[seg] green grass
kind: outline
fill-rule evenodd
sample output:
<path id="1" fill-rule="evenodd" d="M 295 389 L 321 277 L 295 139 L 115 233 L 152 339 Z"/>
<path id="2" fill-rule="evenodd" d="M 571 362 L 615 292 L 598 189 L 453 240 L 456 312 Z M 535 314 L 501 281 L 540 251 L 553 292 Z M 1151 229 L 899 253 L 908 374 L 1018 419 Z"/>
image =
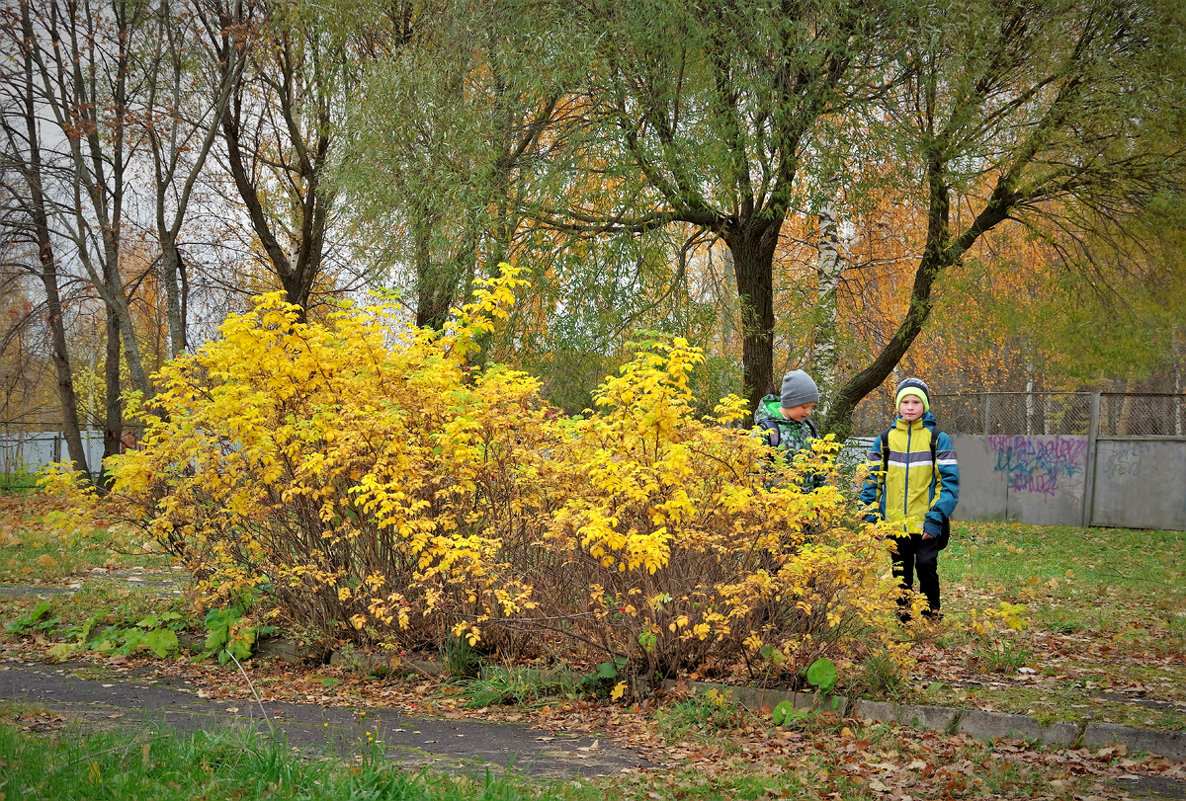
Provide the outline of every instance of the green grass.
<path id="1" fill-rule="evenodd" d="M 73 729 L 51 739 L 26 734 L 10 723 L 0 724 L 0 765 L 4 765 L 3 797 L 28 801 L 55 801 L 59 799 L 183 801 L 199 798 L 255 798 L 342 801 L 391 798 L 412 801 L 460 801 L 464 799 L 512 799 L 536 797 L 532 782 L 518 777 L 490 777 L 482 781 L 404 770 L 384 760 L 377 749 L 362 754 L 350 762 L 299 752 L 246 730 L 226 729 L 188 735 L 167 731 L 155 734 L 117 732 L 83 733 Z"/>
<path id="2" fill-rule="evenodd" d="M 914 699 L 940 705 L 967 706 L 1033 715 L 1041 720 L 1102 721 L 1146 728 L 1181 731 L 1186 727 L 1186 669 L 1179 656 L 1186 651 L 1186 532 L 1032 526 L 1008 523 L 958 524 L 939 564 L 948 622 L 922 657 L 933 661 L 929 674 L 954 684 L 978 682 L 984 687 L 936 685 L 947 689 L 914 693 Z M 972 624 L 987 625 L 980 634 Z"/>
<path id="3" fill-rule="evenodd" d="M 35 492 L 37 488 L 38 471 L 21 467 L 8 472 L 0 472 L 0 493 L 12 493 L 19 494 Z"/>
<path id="4" fill-rule="evenodd" d="M 1015 524 L 956 525 L 950 545 L 940 557 L 941 580 L 946 588 L 958 585 L 963 592 L 950 593 L 950 608 L 962 612 L 988 598 L 1027 605 L 1031 621 L 1056 631 L 1082 633 L 1093 636 L 1130 635 L 1134 647 L 1150 646 L 1165 654 L 1186 651 L 1186 532 L 1032 526 Z"/>
<path id="5" fill-rule="evenodd" d="M 462 705 L 467 708 L 479 708 L 504 705 L 537 706 L 558 700 L 576 699 L 581 693 L 578 678 L 569 672 L 559 671 L 545 671 L 524 667 L 485 666 L 477 678 L 459 681 L 451 689 L 466 699 Z"/>
<path id="6" fill-rule="evenodd" d="M 0 762 L 4 797 L 32 801 L 132 801 L 188 801 L 192 799 L 264 799 L 324 801 L 459 801 L 464 798 L 485 801 L 638 801 L 660 798 L 713 801 L 720 799 L 800 798 L 815 801 L 838 798 L 854 801 L 885 798 L 889 788 L 878 784 L 879 778 L 893 785 L 914 770 L 890 762 L 923 758 L 939 765 L 974 759 L 979 776 L 959 777 L 958 795 L 969 798 L 1030 798 L 1046 789 L 1053 775 L 1009 758 L 998 758 L 982 744 L 966 744 L 940 757 L 911 744 L 900 746 L 892 733 L 884 736 L 858 729 L 840 736 L 849 748 L 834 754 L 831 739 L 818 747 L 798 748 L 755 769 L 749 754 L 717 754 L 706 761 L 641 773 L 554 781 L 537 780 L 512 772 L 477 778 L 407 770 L 384 759 L 380 745 L 370 745 L 352 758 L 327 757 L 318 752 L 299 751 L 247 729 L 223 729 L 188 735 L 169 730 L 131 732 L 86 732 L 69 727 L 50 736 L 29 734 L 19 728 L 36 719 L 36 712 L 16 716 L 0 707 Z M 847 752 L 875 747 L 876 766 L 865 765 Z"/>
<path id="7" fill-rule="evenodd" d="M 133 533 L 119 529 L 95 529 L 78 525 L 69 511 L 50 508 L 39 492 L 17 495 L 0 495 L 0 584 L 63 583 L 92 574 L 93 569 L 167 571 L 171 564 L 171 558 Z"/>
<path id="8" fill-rule="evenodd" d="M 659 709 L 656 713 L 657 728 L 668 742 L 674 743 L 687 738 L 703 742 L 721 742 L 720 734 L 741 728 L 746 722 L 754 720 L 754 715 L 738 703 L 730 693 L 712 689 Z"/>

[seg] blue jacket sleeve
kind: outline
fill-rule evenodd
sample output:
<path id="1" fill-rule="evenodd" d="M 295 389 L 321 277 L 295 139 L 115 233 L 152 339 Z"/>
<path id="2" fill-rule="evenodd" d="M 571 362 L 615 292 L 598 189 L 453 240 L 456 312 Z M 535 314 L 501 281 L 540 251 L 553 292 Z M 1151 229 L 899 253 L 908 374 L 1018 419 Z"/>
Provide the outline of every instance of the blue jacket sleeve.
<path id="1" fill-rule="evenodd" d="M 944 520 L 949 520 L 958 503 L 959 491 L 959 471 L 957 457 L 951 439 L 946 432 L 940 432 L 936 445 L 936 457 L 937 487 L 925 520 L 940 526 Z"/>
<path id="2" fill-rule="evenodd" d="M 862 487 L 859 498 L 864 507 L 877 507 L 881 499 L 884 476 L 878 475 L 882 471 L 883 463 L 881 448 L 882 437 L 878 436 L 874 441 L 867 454 L 868 465 L 870 472 Z M 882 512 L 872 511 L 864 517 L 869 522 L 875 522 L 885 514 Z"/>

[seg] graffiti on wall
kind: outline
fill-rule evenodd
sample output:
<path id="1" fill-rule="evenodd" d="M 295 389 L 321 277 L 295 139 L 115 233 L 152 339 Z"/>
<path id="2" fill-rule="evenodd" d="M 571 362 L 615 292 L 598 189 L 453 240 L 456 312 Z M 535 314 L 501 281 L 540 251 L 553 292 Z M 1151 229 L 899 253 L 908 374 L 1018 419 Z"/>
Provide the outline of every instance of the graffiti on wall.
<path id="1" fill-rule="evenodd" d="M 1142 472 L 1142 458 L 1143 450 L 1138 444 L 1118 444 L 1113 447 L 1111 458 L 1107 460 L 1107 474 L 1110 479 L 1125 479 L 1131 476 L 1135 477 Z"/>
<path id="2" fill-rule="evenodd" d="M 1085 437 L 992 435 L 987 438 L 990 453 L 996 456 L 994 472 L 1005 473 L 1009 489 L 1050 496 L 1058 492 L 1061 482 L 1064 486 L 1074 480 L 1077 489 L 1082 475 L 1086 471 L 1087 442 Z"/>

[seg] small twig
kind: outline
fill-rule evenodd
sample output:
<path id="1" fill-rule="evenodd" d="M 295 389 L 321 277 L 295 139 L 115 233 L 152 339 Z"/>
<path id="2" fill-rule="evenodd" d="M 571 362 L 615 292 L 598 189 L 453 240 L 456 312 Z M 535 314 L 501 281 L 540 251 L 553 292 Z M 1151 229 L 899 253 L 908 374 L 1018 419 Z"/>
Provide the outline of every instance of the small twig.
<path id="1" fill-rule="evenodd" d="M 1164 582 L 1156 580 L 1137 577 L 1130 577 L 1123 574 L 1116 568 L 1113 567 L 1109 569 L 1121 580 L 1132 581 L 1141 581 L 1160 584 Z"/>
<path id="2" fill-rule="evenodd" d="M 275 737 L 275 730 L 259 695 L 254 686 L 249 676 L 235 656 L 228 650 L 227 653 L 245 678 L 254 697 L 261 710 L 264 719 L 274 740 Z"/>

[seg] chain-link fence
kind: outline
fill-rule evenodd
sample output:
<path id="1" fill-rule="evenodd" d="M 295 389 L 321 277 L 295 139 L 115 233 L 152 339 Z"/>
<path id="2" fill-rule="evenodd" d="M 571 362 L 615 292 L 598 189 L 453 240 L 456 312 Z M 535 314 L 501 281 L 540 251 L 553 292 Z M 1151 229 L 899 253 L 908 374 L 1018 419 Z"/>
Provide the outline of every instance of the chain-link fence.
<path id="1" fill-rule="evenodd" d="M 975 435 L 1021 434 L 1032 435 L 1087 435 L 1091 421 L 1092 393 L 989 392 L 952 395 L 937 395 L 932 398 L 932 408 L 942 428 L 951 433 Z"/>
<path id="2" fill-rule="evenodd" d="M 1186 436 L 1186 394 L 1133 394 L 1103 393 L 1100 397 L 1099 424 L 1098 436 L 1111 437 Z"/>
<path id="3" fill-rule="evenodd" d="M 1085 392 L 982 392 L 955 394 L 936 394 L 932 399 L 932 408 L 942 428 L 950 433 L 977 435 L 1089 435 L 1092 423 L 1094 406 L 1098 397 L 1096 437 L 1113 437 L 1186 436 L 1186 394 L 1093 393 Z"/>
<path id="4" fill-rule="evenodd" d="M 0 424 L 0 476 L 6 477 L 5 486 L 12 488 L 28 488 L 36 485 L 31 475 L 50 463 L 68 458 L 65 436 L 60 432 L 48 430 L 38 431 L 17 430 Z M 103 431 L 86 430 L 80 433 L 89 470 L 96 470 L 103 459 Z"/>

